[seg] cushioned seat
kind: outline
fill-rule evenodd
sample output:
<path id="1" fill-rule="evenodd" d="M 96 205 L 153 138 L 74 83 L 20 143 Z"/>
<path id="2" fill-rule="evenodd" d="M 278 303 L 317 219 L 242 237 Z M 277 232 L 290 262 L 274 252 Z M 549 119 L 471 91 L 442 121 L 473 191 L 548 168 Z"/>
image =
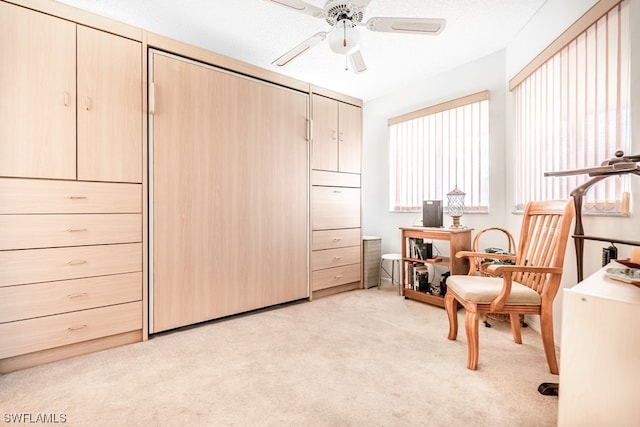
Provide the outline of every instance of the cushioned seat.
<path id="1" fill-rule="evenodd" d="M 454 292 L 464 300 L 478 304 L 490 304 L 502 290 L 503 286 L 503 278 L 487 277 L 465 276 L 452 275 L 447 280 L 448 289 Z M 534 290 L 516 282 L 512 282 L 511 292 L 507 298 L 504 304 L 532 305 L 536 306 L 541 304 L 541 296 Z"/>

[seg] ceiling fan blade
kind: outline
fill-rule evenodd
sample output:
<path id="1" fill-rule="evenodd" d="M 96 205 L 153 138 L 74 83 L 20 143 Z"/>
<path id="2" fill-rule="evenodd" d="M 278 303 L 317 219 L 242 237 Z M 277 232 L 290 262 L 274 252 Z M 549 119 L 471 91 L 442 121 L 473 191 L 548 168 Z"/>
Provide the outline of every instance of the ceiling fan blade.
<path id="1" fill-rule="evenodd" d="M 284 66 L 297 57 L 313 47 L 322 41 L 326 39 L 328 33 L 324 32 L 318 32 L 301 43 L 271 63 L 280 67 Z"/>
<path id="2" fill-rule="evenodd" d="M 354 6 L 360 8 L 366 8 L 370 2 L 372 0 L 351 0 L 350 3 Z"/>
<path id="3" fill-rule="evenodd" d="M 417 34 L 423 34 L 438 35 L 445 27 L 446 22 L 444 19 L 434 18 L 409 18 L 387 17 L 374 17 L 367 21 L 366 26 L 370 31 L 385 32 L 397 32 Z"/>
<path id="4" fill-rule="evenodd" d="M 360 73 L 365 72 L 367 68 L 362 55 L 361 50 L 357 50 L 357 51 L 350 55 L 349 56 L 350 61 L 353 68 L 356 73 Z"/>
<path id="5" fill-rule="evenodd" d="M 283 6 L 289 9 L 297 11 L 309 15 L 316 17 L 324 17 L 324 10 L 318 7 L 305 2 L 300 0 L 265 0 L 267 2 Z"/>

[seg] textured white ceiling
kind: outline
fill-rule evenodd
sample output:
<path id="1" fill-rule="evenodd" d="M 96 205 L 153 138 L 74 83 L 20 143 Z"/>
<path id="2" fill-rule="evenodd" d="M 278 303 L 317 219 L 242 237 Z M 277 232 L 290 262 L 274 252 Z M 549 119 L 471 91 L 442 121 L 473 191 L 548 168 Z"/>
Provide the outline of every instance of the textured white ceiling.
<path id="1" fill-rule="evenodd" d="M 372 32 L 358 26 L 361 37 L 361 50 L 368 68 L 366 72 L 356 75 L 350 68 L 345 72 L 346 58 L 330 51 L 327 42 L 323 42 L 282 68 L 271 65 L 272 61 L 318 31 L 327 31 L 330 27 L 325 21 L 261 0 L 58 0 L 64 3 L 210 50 L 320 86 L 366 100 L 372 99 L 484 56 L 504 48 L 547 0 L 372 0 L 366 10 L 364 20 L 378 16 L 445 18 L 447 22 L 445 30 L 438 36 Z M 326 0 L 307 0 L 307 2 L 322 8 Z"/>

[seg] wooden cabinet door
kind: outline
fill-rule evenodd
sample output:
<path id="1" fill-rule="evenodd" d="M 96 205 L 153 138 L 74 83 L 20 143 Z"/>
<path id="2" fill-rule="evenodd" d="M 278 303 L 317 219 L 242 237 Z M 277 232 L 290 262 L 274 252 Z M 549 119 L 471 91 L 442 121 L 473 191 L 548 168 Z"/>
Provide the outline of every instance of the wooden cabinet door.
<path id="1" fill-rule="evenodd" d="M 75 24 L 37 12 L 0 1 L 0 176 L 69 179 L 76 179 L 76 99 Z"/>
<path id="2" fill-rule="evenodd" d="M 338 102 L 332 99 L 317 95 L 312 95 L 313 133 L 311 162 L 312 169 L 334 171 L 338 171 Z"/>
<path id="3" fill-rule="evenodd" d="M 141 43 L 83 26 L 78 26 L 78 144 L 78 179 L 91 181 L 142 182 L 142 62 Z"/>
<path id="4" fill-rule="evenodd" d="M 308 95 L 261 82 L 190 61 L 154 53 L 151 67 L 155 89 L 155 110 L 153 118 L 152 257 L 153 266 L 151 331 L 156 332 L 307 297 L 309 276 L 307 263 L 308 245 L 308 144 L 306 140 Z"/>
<path id="5" fill-rule="evenodd" d="M 346 103 L 338 102 L 339 120 L 338 166 L 338 172 L 361 173 L 361 156 L 362 134 L 362 117 L 361 108 Z"/>

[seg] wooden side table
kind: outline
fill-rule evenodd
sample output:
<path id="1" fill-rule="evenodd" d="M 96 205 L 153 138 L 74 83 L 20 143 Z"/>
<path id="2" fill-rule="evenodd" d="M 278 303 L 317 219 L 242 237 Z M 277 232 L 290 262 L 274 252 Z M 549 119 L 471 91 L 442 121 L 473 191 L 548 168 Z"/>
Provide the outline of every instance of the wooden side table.
<path id="1" fill-rule="evenodd" d="M 401 278 L 402 294 L 407 298 L 427 303 L 441 307 L 444 307 L 444 300 L 443 296 L 435 295 L 407 288 L 407 280 L 405 273 L 409 265 L 415 263 L 439 265 L 447 267 L 451 274 L 467 274 L 469 269 L 468 259 L 464 258 L 459 259 L 454 256 L 457 252 L 471 249 L 471 236 L 472 228 L 462 228 L 458 229 L 446 228 L 416 227 L 400 227 L 402 239 L 402 259 Z M 409 251 L 409 240 L 413 238 L 437 241 L 444 241 L 448 242 L 449 248 L 449 256 L 439 256 L 428 259 L 422 259 L 411 257 Z"/>

